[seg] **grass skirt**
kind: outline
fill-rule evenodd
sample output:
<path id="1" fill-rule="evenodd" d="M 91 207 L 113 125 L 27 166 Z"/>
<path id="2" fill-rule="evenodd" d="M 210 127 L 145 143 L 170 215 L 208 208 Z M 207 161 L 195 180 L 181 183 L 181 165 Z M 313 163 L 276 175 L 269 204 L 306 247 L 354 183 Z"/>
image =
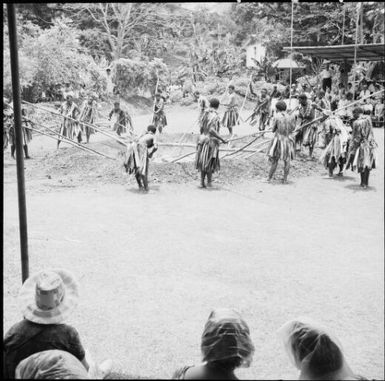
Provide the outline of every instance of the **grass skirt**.
<path id="1" fill-rule="evenodd" d="M 127 172 L 130 174 L 134 173 L 135 175 L 138 174 L 146 176 L 148 172 L 148 167 L 149 159 L 148 150 L 146 144 L 141 144 L 134 142 L 128 146 L 125 156 L 123 164 Z"/>
<path id="2" fill-rule="evenodd" d="M 375 147 L 371 146 L 368 142 L 362 142 L 357 149 L 354 158 L 352 166 L 353 171 L 357 170 L 359 173 L 362 172 L 367 168 L 370 170 L 375 168 L 376 154 Z"/>
<path id="3" fill-rule="evenodd" d="M 167 119 L 165 114 L 163 111 L 159 111 L 161 112 L 154 114 L 153 118 L 152 123 L 158 130 L 159 127 L 163 127 L 167 126 Z"/>
<path id="4" fill-rule="evenodd" d="M 220 170 L 219 151 L 219 141 L 215 138 L 205 137 L 198 142 L 195 163 L 196 169 L 200 171 L 213 173 Z"/>
<path id="5" fill-rule="evenodd" d="M 8 134 L 9 136 L 9 134 L 3 126 L 4 130 L 3 128 L 3 150 L 4 150 L 8 147 L 9 139 Z"/>
<path id="6" fill-rule="evenodd" d="M 113 125 L 113 126 L 112 130 L 116 132 L 118 133 L 116 134 L 125 134 L 127 131 L 127 127 L 124 125 L 118 123 L 120 122 L 115 122 Z"/>
<path id="7" fill-rule="evenodd" d="M 250 121 L 250 125 L 254 127 L 255 126 L 257 126 L 258 130 L 261 131 L 265 130 L 265 128 L 269 118 L 269 116 L 268 112 L 260 112 L 256 113 L 253 113 Z"/>
<path id="8" fill-rule="evenodd" d="M 341 163 L 341 164 L 346 162 L 346 145 L 344 148 L 339 135 L 334 135 L 333 137 L 321 155 L 319 161 L 326 167 L 324 168 L 329 168 L 329 165 L 333 163 Z"/>
<path id="9" fill-rule="evenodd" d="M 294 140 L 290 137 L 282 135 L 276 135 L 272 140 L 270 144 L 268 149 L 267 154 L 271 162 L 272 161 L 276 161 L 280 159 L 286 161 L 294 159 L 295 155 Z"/>
<path id="10" fill-rule="evenodd" d="M 239 114 L 237 109 L 236 108 L 232 108 L 228 110 L 224 113 L 224 115 L 222 121 L 223 126 L 227 128 L 239 125 Z"/>
<path id="11" fill-rule="evenodd" d="M 311 125 L 303 129 L 303 135 L 302 144 L 305 146 L 310 146 L 314 147 L 316 143 L 317 137 L 317 127 L 313 125 Z"/>
<path id="12" fill-rule="evenodd" d="M 22 128 L 23 144 L 24 145 L 25 145 L 29 144 L 32 139 L 32 131 L 28 129 L 24 128 Z M 16 145 L 16 139 L 14 126 L 11 126 L 9 130 L 9 143 L 12 145 Z"/>
<path id="13" fill-rule="evenodd" d="M 78 123 L 73 121 L 66 118 L 65 118 L 61 125 L 59 133 L 64 136 L 72 140 L 74 140 L 82 129 L 82 128 L 78 126 Z M 60 141 L 60 136 L 59 139 Z"/>

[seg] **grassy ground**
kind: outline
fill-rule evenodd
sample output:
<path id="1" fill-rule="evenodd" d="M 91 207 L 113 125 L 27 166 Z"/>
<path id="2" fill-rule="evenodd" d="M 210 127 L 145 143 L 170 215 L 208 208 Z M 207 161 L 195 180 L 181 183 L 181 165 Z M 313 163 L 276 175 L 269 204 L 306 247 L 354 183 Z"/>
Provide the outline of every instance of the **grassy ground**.
<path id="1" fill-rule="evenodd" d="M 226 306 L 238 309 L 249 324 L 256 351 L 252 366 L 237 373 L 240 378 L 277 379 L 294 379 L 298 374 L 290 364 L 275 332 L 285 321 L 300 315 L 308 315 L 331 327 L 343 344 L 347 359 L 353 370 L 369 378 L 384 379 L 383 355 L 384 249 L 383 233 L 384 183 L 382 162 L 372 174 L 370 190 L 362 191 L 358 185 L 358 175 L 350 172 L 342 178 L 329 179 L 321 165 L 304 159 L 294 161 L 289 185 L 279 184 L 281 165 L 273 184 L 264 183 L 267 165 L 265 156 L 256 157 L 253 161 L 240 163 L 224 160 L 222 172 L 216 175 L 213 190 L 198 190 L 196 176 L 190 162 L 183 165 L 153 165 L 149 194 L 138 193 L 133 178 L 122 177 L 119 166 L 64 148 L 54 154 L 55 142 L 35 137 L 30 148 L 33 160 L 25 162 L 31 272 L 54 266 L 64 267 L 73 272 L 81 284 L 81 296 L 79 306 L 69 321 L 79 330 L 82 339 L 97 361 L 113 358 L 115 374 L 122 378 L 170 377 L 177 367 L 200 362 L 200 336 L 211 308 Z M 21 318 L 16 298 L 20 285 L 17 200 L 15 165 L 6 150 L 4 168 L 4 308 L 3 325 L 5 331 Z M 170 133 L 177 133 L 181 121 L 192 118 L 193 114 L 180 111 L 170 118 Z M 380 147 L 379 158 L 383 157 L 383 130 L 375 130 Z M 96 135 L 92 142 L 100 148 L 107 142 Z M 243 176 L 230 180 L 241 168 Z M 182 176 L 181 167 L 192 175 Z M 183 179 L 178 185 L 173 179 L 179 176 Z M 114 149 L 110 144 L 104 147 L 107 151 Z"/>

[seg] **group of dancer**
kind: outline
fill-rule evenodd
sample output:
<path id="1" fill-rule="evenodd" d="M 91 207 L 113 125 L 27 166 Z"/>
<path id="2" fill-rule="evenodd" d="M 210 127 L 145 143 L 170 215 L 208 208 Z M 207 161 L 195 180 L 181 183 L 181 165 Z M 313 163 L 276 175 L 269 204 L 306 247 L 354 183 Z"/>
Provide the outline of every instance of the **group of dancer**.
<path id="1" fill-rule="evenodd" d="M 265 131 L 267 124 L 272 128 L 268 129 L 274 134 L 267 151 L 268 158 L 271 164 L 267 180 L 272 181 L 280 159 L 284 162 L 284 168 L 282 182 L 287 183 L 291 160 L 295 158 L 296 152 L 301 151 L 302 147 L 308 147 L 311 159 L 319 133 L 320 126 L 324 136 L 324 150 L 320 159 L 328 170 L 331 178 L 336 167 L 340 167 L 338 175 L 342 176 L 345 168 L 359 171 L 361 175 L 361 187 L 368 187 L 370 170 L 375 168 L 375 159 L 376 143 L 374 139 L 371 118 L 364 114 L 364 109 L 360 107 L 354 108 L 351 119 L 347 125 L 337 114 L 338 102 L 330 102 L 321 95 L 318 102 L 312 101 L 306 92 L 298 95 L 298 106 L 288 112 L 286 102 L 279 98 L 275 103 L 273 114 L 271 110 L 271 97 L 277 94 L 268 94 L 266 89 L 262 89 L 261 93 L 257 98 L 256 106 L 248 119 L 252 126 L 258 125 L 259 131 Z M 204 188 L 212 186 L 212 174 L 220 170 L 219 149 L 220 143 L 227 144 L 228 140 L 220 135 L 221 126 L 227 128 L 231 138 L 235 126 L 239 125 L 241 117 L 236 99 L 234 85 L 229 85 L 228 90 L 228 101 L 222 104 L 217 98 L 208 99 L 197 91 L 194 95 L 198 98 L 199 116 L 199 137 L 196 150 L 195 167 L 201 174 L 200 186 Z M 155 137 L 157 132 L 161 133 L 167 122 L 162 95 L 157 91 L 154 102 L 152 122 L 143 135 L 136 138 L 133 135 L 133 124 L 130 115 L 122 109 L 118 101 L 114 103 L 114 107 L 108 115 L 108 119 L 112 124 L 112 129 L 118 136 L 130 132 L 132 140 L 124 154 L 124 166 L 127 172 L 134 174 L 140 189 L 148 190 L 148 178 L 149 160 L 158 148 Z M 57 149 L 63 139 L 77 140 L 80 145 L 84 134 L 88 144 L 91 136 L 95 132 L 94 126 L 97 115 L 97 97 L 94 93 L 87 96 L 79 108 L 74 101 L 72 93 L 67 93 L 65 102 L 60 106 L 59 113 L 63 116 L 57 140 Z M 10 141 L 11 147 L 11 154 L 14 159 L 15 152 L 15 132 L 12 120 L 12 111 L 4 100 L 4 150 Z M 22 108 L 23 145 L 26 159 L 30 158 L 28 152 L 28 143 L 33 139 L 30 127 L 34 124 L 26 116 L 26 109 Z M 226 107 L 222 119 L 217 112 L 221 104 Z M 256 95 L 250 82 L 250 93 Z"/>
<path id="2" fill-rule="evenodd" d="M 372 123 L 370 116 L 365 115 L 362 107 L 354 107 L 349 125 L 345 125 L 339 116 L 334 114 L 337 109 L 337 103 L 333 102 L 329 109 L 311 101 L 307 95 L 304 93 L 298 96 L 299 104 L 293 111 L 287 113 L 287 103 L 279 99 L 275 104 L 274 116 L 270 122 L 271 130 L 274 134 L 267 151 L 267 155 L 271 164 L 267 180 L 271 181 L 276 171 L 280 159 L 284 162 L 284 173 L 282 182 L 287 183 L 291 160 L 295 158 L 296 151 L 300 151 L 303 146 L 309 148 L 309 156 L 313 158 L 313 151 L 317 140 L 318 130 L 320 124 L 325 136 L 324 150 L 320 159 L 329 172 L 329 176 L 333 177 L 333 170 L 339 165 L 339 176 L 343 175 L 344 167 L 359 171 L 361 178 L 361 187 L 368 188 L 370 170 L 375 168 L 375 154 L 377 145 L 374 139 Z M 195 165 L 201 174 L 201 187 L 206 188 L 205 178 L 207 178 L 207 186 L 212 186 L 212 174 L 220 169 L 219 152 L 219 144 L 228 142 L 219 135 L 221 124 L 229 129 L 230 134 L 232 134 L 232 128 L 239 119 L 239 113 L 233 95 L 234 87 L 230 86 L 228 90 L 230 97 L 222 122 L 218 114 L 219 100 L 214 98 L 207 102 L 203 97 L 199 97 L 198 102 L 200 109 L 200 135 L 197 146 Z M 264 130 L 269 114 L 269 97 L 265 88 L 263 89 L 250 119 L 259 123 L 259 129 Z M 204 108 L 208 103 L 208 109 Z"/>

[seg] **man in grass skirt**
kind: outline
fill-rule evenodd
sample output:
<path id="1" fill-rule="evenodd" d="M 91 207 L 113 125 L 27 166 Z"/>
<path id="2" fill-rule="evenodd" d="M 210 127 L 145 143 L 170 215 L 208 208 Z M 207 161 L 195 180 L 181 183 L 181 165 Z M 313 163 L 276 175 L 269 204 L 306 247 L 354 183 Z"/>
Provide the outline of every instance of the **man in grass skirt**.
<path id="1" fill-rule="evenodd" d="M 8 146 L 9 142 L 9 130 L 12 124 L 12 111 L 11 111 L 9 106 L 5 100 L 3 100 L 3 151 L 5 151 Z"/>
<path id="2" fill-rule="evenodd" d="M 79 117 L 79 121 L 81 122 L 85 122 L 90 124 L 94 124 L 96 120 L 97 110 L 96 96 L 97 95 L 93 94 L 87 97 L 84 102 L 81 108 Z M 94 129 L 88 125 L 84 124 L 83 127 L 83 131 L 85 131 L 86 137 L 86 141 L 87 145 L 89 143 L 90 135 L 95 133 Z"/>
<path id="3" fill-rule="evenodd" d="M 127 133 L 127 124 L 129 127 L 131 133 L 133 131 L 133 127 L 131 118 L 128 113 L 122 110 L 120 106 L 120 102 L 116 101 L 115 103 L 114 101 L 114 107 L 110 113 L 109 116 L 109 120 L 112 121 L 112 130 L 116 132 L 119 137 L 122 133 Z"/>
<path id="4" fill-rule="evenodd" d="M 310 101 L 306 94 L 302 94 L 298 97 L 299 99 L 299 104 L 297 116 L 297 120 L 298 130 L 295 137 L 296 149 L 301 151 L 301 146 L 309 146 L 309 157 L 312 158 L 313 156 L 313 152 L 317 139 L 317 134 L 318 130 L 317 123 L 309 123 L 314 120 L 316 115 L 315 110 L 321 111 L 324 115 L 325 120 L 327 117 L 323 109 Z M 307 125 L 306 127 L 302 128 L 303 125 Z M 323 119 L 318 123 L 322 123 Z"/>
<path id="5" fill-rule="evenodd" d="M 133 142 L 129 145 L 125 154 L 124 162 L 123 164 L 126 170 L 130 174 L 134 173 L 137 182 L 140 190 L 144 188 L 145 191 L 148 191 L 148 176 L 149 160 L 156 151 L 157 151 L 158 147 L 155 141 L 156 126 L 150 124 L 147 128 L 147 132 L 143 135 L 136 141 Z"/>
<path id="6" fill-rule="evenodd" d="M 234 92 L 235 89 L 233 85 L 228 86 L 229 99 L 229 103 L 225 104 L 227 108 L 224 114 L 222 121 L 223 126 L 227 128 L 228 128 L 230 136 L 231 135 L 233 134 L 233 127 L 237 125 L 239 125 L 239 118 L 238 107 L 236 99 L 236 96 Z"/>
<path id="7" fill-rule="evenodd" d="M 161 98 L 161 93 L 157 92 L 155 96 L 154 111 L 154 113 L 152 123 L 157 129 L 161 134 L 163 129 L 163 128 L 167 126 L 167 120 L 166 115 L 164 111 L 164 101 L 162 97 Z"/>
<path id="8" fill-rule="evenodd" d="M 259 131 L 264 131 L 269 120 L 270 106 L 271 100 L 267 93 L 267 89 L 263 88 L 261 91 L 261 95 L 257 98 L 257 104 L 253 112 L 249 118 L 252 126 L 258 125 Z M 249 88 L 252 95 L 257 95 L 253 90 L 251 82 Z"/>
<path id="9" fill-rule="evenodd" d="M 286 113 L 287 104 L 283 101 L 278 101 L 276 104 L 276 112 L 273 120 L 272 131 L 275 135 L 271 142 L 267 152 L 271 166 L 268 177 L 268 181 L 271 181 L 277 168 L 279 159 L 284 160 L 284 176 L 282 182 L 286 184 L 290 168 L 290 161 L 295 157 L 294 138 L 292 134 L 295 128 L 294 119 Z"/>
<path id="10" fill-rule="evenodd" d="M 32 130 L 28 129 L 28 127 L 32 127 L 32 123 L 27 117 L 26 109 L 22 108 L 21 112 L 22 120 L 21 119 L 22 127 L 23 149 L 24 149 L 25 159 L 29 159 L 31 158 L 28 153 L 28 145 L 32 139 Z M 13 112 L 11 111 L 9 115 L 8 123 L 9 129 L 9 142 L 11 146 L 11 155 L 13 159 L 15 159 L 16 143 L 16 136 L 13 117 Z"/>
<path id="11" fill-rule="evenodd" d="M 332 116 L 325 121 L 326 139 L 327 145 L 322 154 L 320 158 L 320 162 L 324 164 L 325 168 L 329 170 L 329 177 L 333 177 L 333 172 L 336 167 L 339 166 L 339 171 L 338 176 L 343 176 L 343 171 L 346 160 L 349 136 L 349 132 L 343 123 L 340 117 L 336 116 Z"/>
<path id="12" fill-rule="evenodd" d="M 204 115 L 201 122 L 200 135 L 198 142 L 195 163 L 196 169 L 201 172 L 201 187 L 206 189 L 205 180 L 207 175 L 207 184 L 210 188 L 212 185 L 212 174 L 220 169 L 219 152 L 219 140 L 223 143 L 228 143 L 219 134 L 220 125 L 221 123 L 220 118 L 217 112 L 220 103 L 218 99 L 214 98 L 210 100 L 210 107 Z"/>
<path id="13" fill-rule="evenodd" d="M 363 115 L 364 111 L 361 107 L 356 107 L 353 111 L 353 118 L 355 119 L 353 123 L 352 140 L 349 148 L 347 168 L 351 167 L 352 170 L 356 170 L 360 173 L 361 179 L 360 186 L 366 189 L 368 185 L 370 170 L 375 168 L 375 161 L 377 144 L 374 139 L 372 124 L 370 117 Z"/>
<path id="14" fill-rule="evenodd" d="M 199 121 L 200 123 L 203 117 L 203 116 L 208 109 L 209 107 L 209 102 L 207 98 L 207 97 L 204 96 L 198 91 L 195 92 L 195 97 L 199 99 L 197 99 L 199 111 Z"/>
<path id="15" fill-rule="evenodd" d="M 63 120 L 60 129 L 59 134 L 72 140 L 77 139 L 80 144 L 82 140 L 81 134 L 82 130 L 77 121 L 77 117 L 79 116 L 80 112 L 78 106 L 74 103 L 73 98 L 73 93 L 71 92 L 67 94 L 66 100 L 61 106 L 59 111 L 63 116 Z M 62 139 L 59 135 L 57 145 L 57 149 L 59 149 L 60 141 L 61 143 Z"/>

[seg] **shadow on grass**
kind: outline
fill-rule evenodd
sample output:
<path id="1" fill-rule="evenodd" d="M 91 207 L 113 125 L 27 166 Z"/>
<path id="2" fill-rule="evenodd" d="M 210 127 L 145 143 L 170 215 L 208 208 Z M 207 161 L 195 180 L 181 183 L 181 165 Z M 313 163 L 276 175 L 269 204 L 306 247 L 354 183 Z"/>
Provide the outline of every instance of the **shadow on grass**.
<path id="1" fill-rule="evenodd" d="M 123 373 L 116 372 L 112 372 L 106 379 L 123 379 L 121 380 L 128 379 L 154 379 L 150 377 L 143 377 L 135 375 Z"/>
<path id="2" fill-rule="evenodd" d="M 137 187 L 131 187 L 127 189 L 129 192 L 142 195 L 146 195 L 155 191 L 155 192 L 159 192 L 160 188 L 160 186 L 158 185 L 154 185 L 150 186 L 149 184 L 149 190 L 147 191 L 143 190 L 145 189 L 140 189 L 136 186 Z"/>
<path id="3" fill-rule="evenodd" d="M 321 179 L 326 180 L 343 181 L 354 181 L 355 179 L 355 177 L 349 176 L 341 176 L 335 175 L 332 177 L 328 177 L 327 175 L 323 175 L 326 176 Z"/>
<path id="4" fill-rule="evenodd" d="M 14 162 L 9 161 L 9 162 L 4 161 L 3 164 L 3 168 L 8 168 L 17 166 L 16 165 L 16 160 L 12 161 Z"/>
<path id="5" fill-rule="evenodd" d="M 368 188 L 363 188 L 358 184 L 349 184 L 351 185 L 346 185 L 345 188 L 354 191 L 354 193 L 359 192 L 375 191 L 376 193 L 376 188 L 371 186 L 368 186 Z"/>
<path id="6" fill-rule="evenodd" d="M 288 180 L 285 182 L 284 183 L 282 179 L 278 179 L 272 178 L 274 179 L 269 182 L 266 180 L 263 181 L 263 183 L 264 183 L 276 186 L 287 186 L 294 185 L 295 183 L 294 181 L 290 180 Z"/>

